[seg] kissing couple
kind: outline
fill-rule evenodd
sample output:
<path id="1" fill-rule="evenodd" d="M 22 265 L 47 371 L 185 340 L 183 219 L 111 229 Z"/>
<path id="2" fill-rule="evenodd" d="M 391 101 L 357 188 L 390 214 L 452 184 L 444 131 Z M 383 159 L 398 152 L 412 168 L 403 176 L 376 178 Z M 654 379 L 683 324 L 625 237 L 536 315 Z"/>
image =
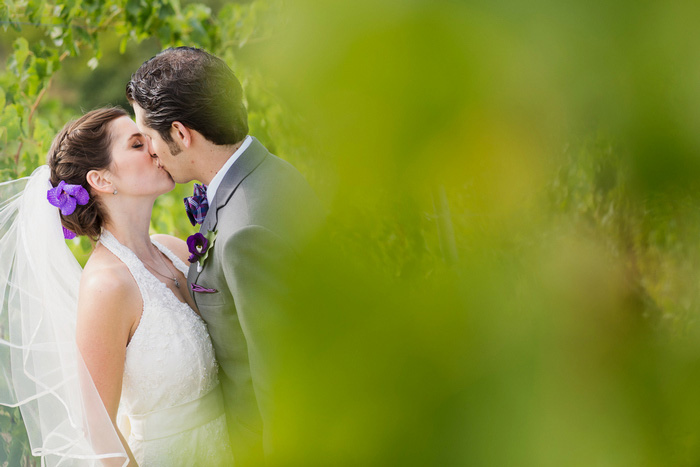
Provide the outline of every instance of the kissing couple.
<path id="1" fill-rule="evenodd" d="M 180 47 L 165 50 L 144 63 L 133 75 L 125 90 L 136 121 L 120 108 L 98 108 L 67 124 L 54 139 L 44 164 L 29 177 L 0 184 L 0 284 L 4 284 L 0 324 L 0 404 L 20 407 L 34 455 L 40 455 L 46 465 L 233 466 L 263 465 L 275 448 L 274 426 L 279 329 L 293 318 L 288 280 L 289 266 L 324 221 L 323 207 L 301 174 L 249 135 L 241 85 L 224 61 L 197 48 Z M 200 182 L 182 210 L 200 230 L 186 241 L 164 234 L 149 236 L 155 198 L 193 180 Z M 63 240 L 77 235 L 89 237 L 95 245 L 83 270 Z"/>

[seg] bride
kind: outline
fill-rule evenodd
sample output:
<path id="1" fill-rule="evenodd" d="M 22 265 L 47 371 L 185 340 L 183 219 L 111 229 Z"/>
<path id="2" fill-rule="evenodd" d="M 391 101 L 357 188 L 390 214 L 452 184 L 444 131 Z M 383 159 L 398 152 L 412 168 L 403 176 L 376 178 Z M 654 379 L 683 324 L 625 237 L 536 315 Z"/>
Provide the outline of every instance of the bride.
<path id="1" fill-rule="evenodd" d="M 174 188 L 174 181 L 151 156 L 145 138 L 123 109 L 115 108 L 97 109 L 70 123 L 56 136 L 47 157 L 47 165 L 39 168 L 16 191 L 17 181 L 0 185 L 0 284 L 5 284 L 0 319 L 0 403 L 21 407 L 33 452 L 50 465 L 139 465 L 143 466 L 228 465 L 233 464 L 213 348 L 204 321 L 199 317 L 186 282 L 188 249 L 184 241 L 167 235 L 148 236 L 154 199 Z M 97 242 L 82 272 L 62 239 L 82 234 Z"/>

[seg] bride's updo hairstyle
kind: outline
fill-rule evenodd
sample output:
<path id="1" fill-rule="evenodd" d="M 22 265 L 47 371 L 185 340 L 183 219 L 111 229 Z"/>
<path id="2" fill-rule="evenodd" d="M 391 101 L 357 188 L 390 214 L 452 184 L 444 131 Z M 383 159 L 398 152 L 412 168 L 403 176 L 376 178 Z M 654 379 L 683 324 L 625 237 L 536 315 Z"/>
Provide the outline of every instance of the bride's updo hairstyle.
<path id="1" fill-rule="evenodd" d="M 50 169 L 50 181 L 55 188 L 61 180 L 69 184 L 83 186 L 91 196 L 87 205 L 78 205 L 71 215 L 61 215 L 62 225 L 78 235 L 84 235 L 95 241 L 100 237 L 102 227 L 107 219 L 106 212 L 86 180 L 88 171 L 108 168 L 111 162 L 112 135 L 110 129 L 110 122 L 120 117 L 129 115 L 121 107 L 99 108 L 89 112 L 76 120 L 67 123 L 54 139 L 47 157 L 47 163 Z"/>

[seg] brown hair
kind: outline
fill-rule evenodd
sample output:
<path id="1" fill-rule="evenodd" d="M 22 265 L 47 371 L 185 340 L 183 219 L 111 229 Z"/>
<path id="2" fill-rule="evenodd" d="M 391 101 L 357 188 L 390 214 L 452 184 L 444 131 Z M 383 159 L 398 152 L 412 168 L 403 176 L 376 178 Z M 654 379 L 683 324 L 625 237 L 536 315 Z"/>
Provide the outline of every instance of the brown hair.
<path id="1" fill-rule="evenodd" d="M 132 76 L 126 88 L 126 95 L 130 104 L 137 103 L 144 111 L 144 123 L 159 133 L 162 139 L 169 144 L 174 142 L 169 132 L 174 121 L 179 121 L 187 127 L 196 130 L 208 140 L 218 145 L 231 145 L 243 140 L 248 133 L 247 111 L 243 102 L 243 91 L 240 83 L 231 70 L 224 61 L 201 49 L 189 47 L 168 48 L 145 62 L 141 66 Z M 170 145 L 171 152 L 176 153 L 177 147 Z"/>
<path id="2" fill-rule="evenodd" d="M 87 173 L 92 170 L 106 169 L 111 163 L 112 136 L 109 123 L 120 117 L 129 115 L 121 107 L 108 107 L 94 110 L 73 121 L 67 123 L 54 139 L 47 157 L 47 162 L 50 169 L 50 181 L 53 186 L 57 186 L 63 179 L 67 184 L 82 185 L 90 195 L 90 201 L 84 206 L 79 205 L 71 215 L 61 215 L 61 221 L 64 227 L 79 235 L 84 235 L 95 241 L 100 237 L 102 227 L 107 219 L 106 212 L 86 180 Z"/>

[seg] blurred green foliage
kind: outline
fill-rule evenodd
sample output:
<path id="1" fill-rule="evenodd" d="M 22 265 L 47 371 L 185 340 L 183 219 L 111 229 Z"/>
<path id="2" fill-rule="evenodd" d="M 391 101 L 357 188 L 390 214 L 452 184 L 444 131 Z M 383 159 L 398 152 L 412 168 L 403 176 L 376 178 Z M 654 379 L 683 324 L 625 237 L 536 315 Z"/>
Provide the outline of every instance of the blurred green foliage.
<path id="1" fill-rule="evenodd" d="M 52 137 L 67 119 L 100 104 L 122 104 L 125 81 L 141 62 L 166 46 L 184 44 L 204 47 L 225 59 L 244 83 L 252 133 L 305 174 L 329 209 L 329 225 L 305 254 L 292 282 L 300 302 L 292 328 L 279 337 L 283 365 L 276 436 L 280 443 L 270 465 L 646 465 L 697 465 L 700 460 L 700 407 L 695 401 L 700 375 L 700 337 L 697 290 L 700 226 L 696 180 L 700 174 L 700 39 L 694 26 L 700 7 L 692 2 L 512 1 L 492 2 L 435 0 L 330 2 L 257 0 L 252 2 L 180 3 L 175 0 L 73 1 L 57 5 L 41 1 L 4 2 L 0 13 L 8 38 L 0 46 L 9 59 L 0 79 L 0 171 L 3 180 L 29 174 L 42 160 Z M 185 237 L 191 233 L 179 199 L 189 188 L 181 187 L 157 200 L 152 229 Z M 83 262 L 91 247 L 85 240 L 73 249 Z"/>

